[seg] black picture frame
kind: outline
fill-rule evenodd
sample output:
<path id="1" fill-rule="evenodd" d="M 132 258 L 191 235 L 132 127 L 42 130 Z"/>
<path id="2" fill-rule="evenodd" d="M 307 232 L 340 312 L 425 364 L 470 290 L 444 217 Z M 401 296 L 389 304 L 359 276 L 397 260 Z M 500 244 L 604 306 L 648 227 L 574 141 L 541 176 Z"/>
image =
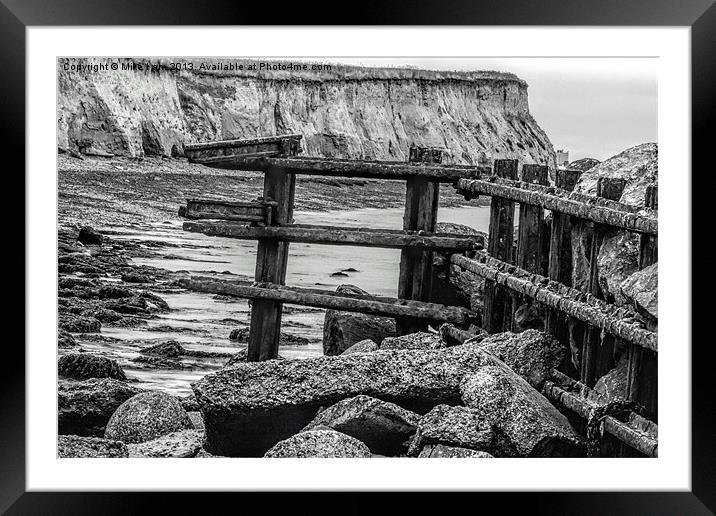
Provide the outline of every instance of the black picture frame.
<path id="1" fill-rule="evenodd" d="M 95 25 L 200 25 L 293 24 L 464 25 L 691 26 L 692 43 L 692 153 L 694 170 L 706 169 L 713 145 L 709 129 L 713 128 L 716 85 L 716 5 L 710 0 L 545 0 L 538 2 L 527 0 L 384 2 L 367 1 L 353 6 L 312 2 L 309 9 L 300 3 L 277 6 L 257 2 L 249 4 L 225 0 L 194 2 L 187 0 L 112 0 L 99 3 L 88 0 L 0 0 L 0 105 L 2 112 L 3 145 L 18 161 L 16 170 L 24 170 L 25 126 L 25 30 L 32 26 Z M 697 342 L 692 347 L 692 492 L 588 493 L 480 493 L 480 503 L 499 502 L 501 511 L 525 504 L 531 514 L 710 514 L 716 510 L 716 438 L 714 431 L 710 352 L 711 341 Z M 161 499 L 163 512 L 171 512 L 174 504 L 182 513 L 191 510 L 194 502 L 206 513 L 217 502 L 247 510 L 257 502 L 275 507 L 275 497 L 265 494 L 221 494 L 190 501 L 184 494 L 120 493 L 27 493 L 25 486 L 25 363 L 23 350 L 16 348 L 11 367 L 4 367 L 0 413 L 0 510 L 12 514 L 104 514 L 146 512 L 152 502 Z M 354 493 L 341 502 L 341 512 L 364 513 L 374 509 L 374 502 Z M 293 502 L 293 512 L 316 512 L 315 499 Z M 412 511 L 413 505 L 426 508 L 424 497 L 414 493 L 400 512 Z M 692 302 L 696 321 L 707 320 L 702 307 Z M 331 20 L 319 20 L 316 13 L 342 13 Z M 321 505 L 335 506 L 335 502 L 320 494 Z M 683 347 L 691 343 L 666 343 Z M 236 505 L 236 496 L 241 496 L 241 507 Z"/>

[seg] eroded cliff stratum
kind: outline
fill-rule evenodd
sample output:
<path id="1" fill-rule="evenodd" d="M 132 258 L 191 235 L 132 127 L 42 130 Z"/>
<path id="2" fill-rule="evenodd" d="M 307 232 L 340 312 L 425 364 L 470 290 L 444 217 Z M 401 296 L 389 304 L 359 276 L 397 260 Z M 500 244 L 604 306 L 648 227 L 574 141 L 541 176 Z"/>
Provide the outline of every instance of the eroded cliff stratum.
<path id="1" fill-rule="evenodd" d="M 58 148 L 89 155 L 143 156 L 148 155 L 182 156 L 184 143 L 295 133 L 303 134 L 303 155 L 405 161 L 410 145 L 443 147 L 449 151 L 447 161 L 466 164 L 485 164 L 496 158 L 517 158 L 523 163 L 556 164 L 552 143 L 528 111 L 527 84 L 512 74 L 493 72 L 437 72 L 411 69 L 339 67 L 327 72 L 281 72 L 173 70 L 128 66 L 140 63 L 135 60 L 68 60 L 58 61 Z M 118 70 L 73 71 L 66 65 L 109 63 L 119 63 Z"/>

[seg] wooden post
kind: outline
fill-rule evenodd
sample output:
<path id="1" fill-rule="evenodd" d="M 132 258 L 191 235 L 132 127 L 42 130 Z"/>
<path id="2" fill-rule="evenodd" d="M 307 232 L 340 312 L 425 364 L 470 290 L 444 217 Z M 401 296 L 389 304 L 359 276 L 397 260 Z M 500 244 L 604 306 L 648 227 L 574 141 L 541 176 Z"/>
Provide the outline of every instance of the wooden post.
<path id="1" fill-rule="evenodd" d="M 581 374 L 581 381 L 589 387 L 593 387 L 597 379 L 608 372 L 614 366 L 613 355 L 614 344 L 611 335 L 603 334 L 599 329 L 590 327 L 585 331 L 582 351 Z M 587 291 L 599 299 L 603 298 L 598 279 L 598 269 L 597 260 L 600 247 L 608 230 L 600 224 L 594 224 L 589 258 L 590 268 L 590 273 Z M 626 180 L 619 178 L 608 178 L 604 177 L 597 180 L 597 196 L 612 200 L 618 200 L 621 196 L 626 185 Z"/>
<path id="2" fill-rule="evenodd" d="M 627 397 L 631 401 L 636 401 L 644 407 L 648 417 L 658 422 L 658 369 L 657 353 L 645 350 L 637 346 L 629 346 L 628 353 Z M 656 263 L 658 258 L 658 246 L 657 237 L 642 234 L 640 244 L 640 254 L 639 267 L 642 269 Z M 658 209 L 658 190 L 656 185 L 651 185 L 646 188 L 645 207 L 654 209 Z"/>
<path id="3" fill-rule="evenodd" d="M 251 321 L 248 348 L 248 361 L 262 361 L 277 358 L 280 336 L 282 312 L 282 302 L 256 299 L 251 304 Z M 295 174 L 291 174 L 280 168 L 272 167 L 265 172 L 263 199 L 277 202 L 275 215 L 271 222 L 273 226 L 292 222 L 295 187 Z M 257 258 L 255 274 L 255 281 L 281 284 L 285 283 L 289 244 L 272 239 L 259 239 L 257 249 Z"/>
<path id="4" fill-rule="evenodd" d="M 409 177 L 406 181 L 406 199 L 403 226 L 403 230 L 434 232 L 436 227 L 440 184 L 423 177 Z M 398 298 L 425 301 L 430 301 L 432 277 L 432 268 L 433 252 L 406 248 L 401 251 L 401 258 L 398 291 Z M 442 151 L 438 149 L 417 147 L 410 147 L 409 158 L 411 162 L 430 163 L 442 163 Z M 395 321 L 398 335 L 402 335 L 427 330 L 427 321 L 408 318 L 400 318 Z"/>
<path id="5" fill-rule="evenodd" d="M 550 279 L 572 287 L 572 265 L 571 216 L 553 211 L 550 232 L 548 275 Z M 565 346 L 567 352 L 560 368 L 565 373 L 576 373 L 572 365 L 567 321 L 564 315 L 556 310 L 548 310 L 546 314 L 545 330 Z M 581 175 L 581 171 L 557 169 L 555 186 L 566 191 L 573 191 Z"/>
<path id="6" fill-rule="evenodd" d="M 502 261 L 511 262 L 514 237 L 514 202 L 492 196 L 491 203 L 490 223 L 488 239 L 488 254 Z M 485 280 L 484 290 L 483 328 L 490 333 L 495 333 L 503 331 L 505 324 L 505 316 L 510 307 L 507 291 L 502 286 L 497 286 L 494 282 Z M 517 160 L 506 160 L 495 160 L 493 172 L 497 177 L 516 180 L 517 176 L 518 164 Z"/>

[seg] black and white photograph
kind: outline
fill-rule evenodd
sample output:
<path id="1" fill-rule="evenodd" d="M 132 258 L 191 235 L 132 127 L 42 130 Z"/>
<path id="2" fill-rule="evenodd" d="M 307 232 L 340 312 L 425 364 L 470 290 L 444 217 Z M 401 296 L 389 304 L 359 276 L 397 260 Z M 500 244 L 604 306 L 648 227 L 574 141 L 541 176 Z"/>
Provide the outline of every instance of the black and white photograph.
<path id="1" fill-rule="evenodd" d="M 58 458 L 355 458 L 496 460 L 502 458 L 659 458 L 659 391 L 664 385 L 658 373 L 658 203 L 659 193 L 658 68 L 654 57 L 451 58 L 447 57 L 61 57 L 56 61 L 57 221 L 57 454 Z"/>

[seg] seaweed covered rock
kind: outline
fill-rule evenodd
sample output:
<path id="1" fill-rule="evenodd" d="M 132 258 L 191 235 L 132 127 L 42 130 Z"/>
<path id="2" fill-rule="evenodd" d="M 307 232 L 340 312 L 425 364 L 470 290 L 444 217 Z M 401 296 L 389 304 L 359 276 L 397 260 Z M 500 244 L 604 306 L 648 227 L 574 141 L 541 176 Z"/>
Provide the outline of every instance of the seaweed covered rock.
<path id="1" fill-rule="evenodd" d="M 415 432 L 420 416 L 397 405 L 364 395 L 354 397 L 343 400 L 322 411 L 306 426 L 305 431 L 318 427 L 327 427 L 356 438 L 367 445 L 372 453 L 390 456 L 399 454 L 405 451 L 403 445 Z"/>
<path id="2" fill-rule="evenodd" d="M 137 388 L 129 385 L 125 382 L 110 378 L 84 380 L 82 381 L 60 380 L 58 386 L 58 430 L 60 434 L 72 434 L 82 436 L 103 436 L 107 424 L 114 412 L 126 401 L 140 392 Z"/>
<path id="3" fill-rule="evenodd" d="M 128 457 L 128 451 L 127 446 L 123 442 L 96 437 L 85 437 L 74 435 L 58 435 L 58 458 L 124 458 Z"/>
<path id="4" fill-rule="evenodd" d="M 58 330 L 58 348 L 68 348 L 77 347 L 78 345 L 74 337 L 68 332 L 64 330 Z"/>
<path id="5" fill-rule="evenodd" d="M 58 328 L 67 332 L 80 333 L 98 333 L 101 329 L 101 321 L 93 317 L 82 316 L 73 314 L 64 313 L 59 316 Z"/>
<path id="6" fill-rule="evenodd" d="M 395 319 L 358 313 L 331 310 L 327 310 L 324 318 L 323 337 L 323 354 L 329 356 L 339 355 L 354 344 L 365 339 L 370 339 L 376 342 L 382 342 L 385 337 L 395 336 Z M 344 284 L 337 287 L 336 292 L 347 294 L 368 295 L 368 293 L 353 285 Z"/>
<path id="7" fill-rule="evenodd" d="M 90 226 L 85 226 L 81 227 L 78 235 L 77 240 L 83 244 L 88 245 L 101 245 L 104 237 Z"/>
<path id="8" fill-rule="evenodd" d="M 203 432 L 196 430 L 183 430 L 164 435 L 152 440 L 136 444 L 128 444 L 127 448 L 130 457 L 145 458 L 188 458 L 195 457 L 201 448 L 203 437 Z"/>
<path id="9" fill-rule="evenodd" d="M 475 409 L 486 423 L 492 425 L 504 441 L 500 446 L 502 455 L 527 457 L 574 457 L 583 456 L 585 451 L 582 439 L 566 419 L 544 396 L 534 389 L 523 379 L 503 364 L 484 367 L 465 379 L 461 387 L 462 398 L 466 406 Z"/>
<path id="10" fill-rule="evenodd" d="M 418 458 L 494 458 L 494 456 L 486 452 L 465 448 L 455 447 L 439 444 L 435 445 L 428 445 L 424 447 L 418 456 Z"/>
<path id="11" fill-rule="evenodd" d="M 267 458 L 367 458 L 372 457 L 369 448 L 359 440 L 339 432 L 325 429 L 316 429 L 299 433 L 279 442 L 263 455 Z"/>
<path id="12" fill-rule="evenodd" d="M 136 395 L 121 405 L 110 418 L 105 431 L 105 438 L 118 440 L 128 443 L 139 443 L 151 440 L 170 433 L 182 430 L 193 429 L 193 425 L 187 413 L 182 406 L 180 400 L 176 397 L 160 391 L 148 391 Z"/>
<path id="13" fill-rule="evenodd" d="M 127 378 L 124 372 L 115 360 L 99 356 L 86 353 L 72 353 L 61 356 L 58 361 L 58 374 L 61 376 L 81 380 L 85 380 L 91 378 L 113 378 L 119 380 L 126 380 Z"/>
<path id="14" fill-rule="evenodd" d="M 393 337 L 388 337 L 384 339 L 380 345 L 380 349 L 438 349 L 446 346 L 438 334 L 423 332 L 417 332 L 415 333 Z"/>

